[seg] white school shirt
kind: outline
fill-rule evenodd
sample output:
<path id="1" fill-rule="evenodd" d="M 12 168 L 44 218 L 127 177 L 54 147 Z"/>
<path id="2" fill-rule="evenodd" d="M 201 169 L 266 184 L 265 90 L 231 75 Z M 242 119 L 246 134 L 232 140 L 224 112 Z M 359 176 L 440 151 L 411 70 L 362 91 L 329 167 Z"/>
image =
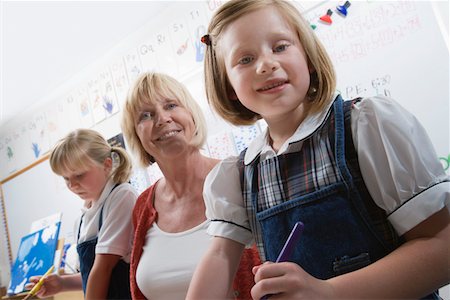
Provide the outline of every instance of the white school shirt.
<path id="1" fill-rule="evenodd" d="M 96 254 L 112 254 L 121 256 L 124 261 L 129 262 L 131 252 L 133 232 L 132 223 L 132 212 L 137 196 L 136 192 L 129 183 L 122 183 L 113 190 L 114 182 L 110 179 L 107 183 L 98 200 L 92 203 L 91 208 L 82 208 L 83 219 L 80 234 L 80 238 L 77 243 L 78 244 L 92 239 L 98 237 L 96 248 Z M 100 233 L 98 229 L 100 214 L 100 208 L 106 199 L 103 210 L 103 221 Z M 75 223 L 75 240 L 77 237 L 81 216 Z"/>
<path id="2" fill-rule="evenodd" d="M 161 230 L 155 222 L 147 232 L 145 245 L 136 272 L 136 281 L 139 288 L 143 294 L 147 299 L 158 300 L 170 300 L 185 299 L 190 282 L 196 267 L 208 248 L 212 237 L 207 234 L 206 230 L 210 221 L 206 221 L 186 231 L 177 233 L 168 233 Z"/>
<path id="3" fill-rule="evenodd" d="M 386 211 L 389 220 L 400 236 L 446 206 L 450 205 L 450 183 L 427 134 L 416 118 L 392 99 L 379 96 L 364 99 L 355 105 L 351 113 L 352 136 L 357 153 L 362 176 L 370 194 L 377 205 Z M 250 227 L 241 191 L 240 176 L 237 166 L 238 157 L 234 156 L 224 160 L 214 167 L 207 177 L 204 184 L 204 196 L 206 207 L 206 215 L 208 219 L 225 220 L 230 222 L 212 222 L 208 229 L 209 235 L 225 237 L 249 246 L 253 243 L 253 234 L 244 228 Z M 321 112 L 306 117 L 291 137 L 285 142 L 276 154 L 269 144 L 267 130 L 253 141 L 248 148 L 244 159 L 246 166 L 261 152 L 260 159 L 264 160 L 289 151 L 289 144 L 304 139 L 316 130 L 325 120 L 328 112 L 332 107 L 332 101 L 327 108 Z M 230 221 L 243 227 L 236 226 Z"/>

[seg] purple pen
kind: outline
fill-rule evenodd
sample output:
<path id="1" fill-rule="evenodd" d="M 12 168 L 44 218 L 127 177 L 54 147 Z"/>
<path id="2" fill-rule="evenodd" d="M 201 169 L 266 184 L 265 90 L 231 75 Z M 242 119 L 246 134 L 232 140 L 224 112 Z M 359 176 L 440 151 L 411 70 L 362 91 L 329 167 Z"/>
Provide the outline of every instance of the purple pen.
<path id="1" fill-rule="evenodd" d="M 277 263 L 282 262 L 288 261 L 290 258 L 294 250 L 296 244 L 300 238 L 304 228 L 304 224 L 301 222 L 297 222 L 294 226 L 281 251 L 280 252 L 278 257 L 276 261 Z M 270 295 L 266 295 L 261 298 L 261 300 L 266 300 L 268 299 Z"/>
<path id="2" fill-rule="evenodd" d="M 276 261 L 277 263 L 280 262 L 284 262 L 290 259 L 291 256 L 296 244 L 300 238 L 301 234 L 302 233 L 304 228 L 304 224 L 301 222 L 297 222 L 294 226 L 279 255 Z"/>

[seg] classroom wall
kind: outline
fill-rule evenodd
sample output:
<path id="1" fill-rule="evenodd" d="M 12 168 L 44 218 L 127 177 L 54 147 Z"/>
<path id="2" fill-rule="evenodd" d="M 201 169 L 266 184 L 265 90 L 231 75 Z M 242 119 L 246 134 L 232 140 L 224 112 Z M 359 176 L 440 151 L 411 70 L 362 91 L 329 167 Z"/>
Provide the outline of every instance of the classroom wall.
<path id="1" fill-rule="evenodd" d="M 207 118 L 209 133 L 207 143 L 202 152 L 213 157 L 222 158 L 239 153 L 265 126 L 263 122 L 247 127 L 234 127 L 224 122 L 211 111 L 204 95 L 202 71 L 203 46 L 198 40 L 205 32 L 210 15 L 220 5 L 220 1 L 173 2 L 155 19 L 112 49 L 101 59 L 78 74 L 52 93 L 52 98 L 45 106 L 35 107 L 0 129 L 0 181 L 5 179 L 43 157 L 57 140 L 71 130 L 79 127 L 92 128 L 102 133 L 108 139 L 120 133 L 121 108 L 129 85 L 140 72 L 153 70 L 167 73 L 185 83 L 204 111 Z M 399 2 L 353 1 L 346 18 L 333 14 L 333 24 L 328 25 L 318 21 L 319 17 L 340 3 L 336 1 L 306 1 L 296 5 L 302 10 L 329 51 L 335 63 L 338 76 L 338 88 L 345 98 L 383 94 L 393 97 L 417 116 L 427 130 L 436 148 L 438 157 L 449 173 L 449 104 L 448 2 Z M 40 180 L 47 180 L 52 183 L 43 191 L 36 189 L 17 189 L 17 185 L 26 186 L 26 180 L 32 181 L 40 172 L 32 169 L 2 185 L 5 192 L 6 212 L 10 232 L 13 256 L 21 237 L 27 233 L 28 224 L 52 211 L 52 206 L 45 194 L 41 196 L 37 192 L 56 191 L 61 190 L 61 183 L 43 164 L 34 169 L 48 171 L 39 175 Z M 140 191 L 161 176 L 157 165 L 144 170 L 135 168 L 134 184 Z M 18 193 L 28 193 L 48 208 L 37 215 L 23 206 L 19 217 L 17 206 L 23 199 Z M 5 233 L 2 229 L 0 248 L 0 283 L 5 286 L 9 280 Z M 76 208 L 82 206 L 69 193 L 60 197 L 62 201 L 76 201 L 71 203 L 75 208 L 62 217 L 69 224 L 79 214 Z M 61 233 L 70 236 L 70 224 Z"/>

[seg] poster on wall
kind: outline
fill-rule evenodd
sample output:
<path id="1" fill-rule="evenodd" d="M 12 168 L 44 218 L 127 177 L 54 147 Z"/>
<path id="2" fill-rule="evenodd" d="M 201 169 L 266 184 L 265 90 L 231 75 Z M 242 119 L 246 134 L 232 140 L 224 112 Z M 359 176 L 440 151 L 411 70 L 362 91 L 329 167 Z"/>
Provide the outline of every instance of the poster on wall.
<path id="1" fill-rule="evenodd" d="M 129 86 L 128 78 L 126 73 L 125 64 L 122 58 L 119 58 L 114 61 L 110 66 L 111 73 L 112 77 L 113 85 L 116 92 L 117 100 L 119 105 L 119 109 L 125 101 Z"/>
<path id="2" fill-rule="evenodd" d="M 112 137 L 107 140 L 108 144 L 112 147 L 120 147 L 124 149 L 126 149 L 125 144 L 124 138 L 122 133 L 120 133 Z"/>
<path id="3" fill-rule="evenodd" d="M 78 105 L 78 109 L 77 112 L 79 113 L 80 125 L 83 128 L 89 128 L 93 126 L 94 122 L 92 110 L 90 105 L 89 96 L 87 88 L 87 84 L 83 84 L 79 86 L 73 91 L 73 96 L 75 100 Z"/>
<path id="4" fill-rule="evenodd" d="M 125 70 L 127 75 L 128 81 L 131 85 L 139 75 L 142 71 L 142 68 L 137 49 L 132 49 L 124 56 Z"/>
<path id="5" fill-rule="evenodd" d="M 186 17 L 192 42 L 194 46 L 195 52 L 195 61 L 200 67 L 204 66 L 200 63 L 202 63 L 204 58 L 206 47 L 201 41 L 201 37 L 206 34 L 208 24 L 208 20 L 206 16 L 205 7 L 196 2 L 196 5 L 194 5 L 187 10 Z"/>
<path id="6" fill-rule="evenodd" d="M 30 148 L 33 152 L 34 158 L 39 158 L 50 149 L 50 145 L 49 141 L 48 132 L 46 125 L 45 114 L 43 113 L 37 113 L 36 115 L 31 117 L 30 121 L 28 123 L 28 131 L 30 143 Z"/>
<path id="7" fill-rule="evenodd" d="M 195 58 L 195 50 L 188 29 L 187 23 L 182 16 L 178 16 L 169 24 L 168 31 L 170 36 L 172 47 L 172 56 L 176 58 L 179 76 L 183 76 L 194 70 L 197 66 Z"/>

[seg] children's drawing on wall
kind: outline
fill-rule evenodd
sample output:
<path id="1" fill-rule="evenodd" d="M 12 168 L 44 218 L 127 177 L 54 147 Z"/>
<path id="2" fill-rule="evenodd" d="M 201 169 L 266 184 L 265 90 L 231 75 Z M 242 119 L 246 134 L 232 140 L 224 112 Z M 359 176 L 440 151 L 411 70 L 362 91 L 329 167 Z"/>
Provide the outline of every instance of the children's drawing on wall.
<path id="1" fill-rule="evenodd" d="M 138 52 L 140 59 L 142 67 L 143 72 L 149 72 L 154 71 L 158 68 L 158 64 L 156 55 L 154 47 L 154 45 L 148 41 L 146 41 L 137 46 Z"/>
<path id="2" fill-rule="evenodd" d="M 11 295 L 23 292 L 25 285 L 31 276 L 40 275 L 44 274 L 53 264 L 59 233 L 60 226 L 60 222 L 54 223 L 42 229 L 23 237 L 18 250 L 17 257 L 11 271 L 11 280 L 8 288 L 7 293 Z"/>
<path id="3" fill-rule="evenodd" d="M 141 73 L 142 69 L 139 57 L 136 49 L 132 49 L 124 56 L 125 68 L 128 79 L 128 82 L 133 82 L 137 76 Z"/>
<path id="4" fill-rule="evenodd" d="M 49 150 L 49 142 L 46 127 L 45 121 L 45 117 L 44 113 L 39 113 L 34 116 L 33 115 L 28 123 L 28 133 L 29 139 L 31 143 L 31 149 L 34 153 L 34 157 L 37 158 Z"/>
<path id="5" fill-rule="evenodd" d="M 119 107 L 116 94 L 114 88 L 113 79 L 111 74 L 108 68 L 99 74 L 99 81 L 101 94 L 103 102 L 102 106 L 105 111 L 107 118 L 119 111 Z"/>
<path id="6" fill-rule="evenodd" d="M 62 123 L 63 120 L 58 117 L 60 111 L 57 104 L 53 106 L 49 106 L 45 112 L 45 116 L 47 132 L 48 132 L 49 143 L 52 145 L 58 140 L 62 137 L 63 134 L 60 127 Z"/>
<path id="7" fill-rule="evenodd" d="M 235 145 L 232 137 L 230 132 L 225 131 L 208 137 L 207 142 L 208 148 L 210 155 L 210 157 L 218 159 L 224 159 L 230 156 L 237 154 Z"/>
<path id="8" fill-rule="evenodd" d="M 32 147 L 31 147 L 33 151 L 35 158 L 38 158 L 40 156 L 41 150 L 38 144 L 36 143 L 32 143 Z"/>
<path id="9" fill-rule="evenodd" d="M 110 115 L 114 113 L 114 111 L 117 111 L 118 107 L 114 100 L 106 95 L 105 95 L 101 98 L 103 98 L 103 107 L 107 113 L 107 115 Z M 112 85 L 108 84 L 108 89 L 112 89 Z"/>
<path id="10" fill-rule="evenodd" d="M 200 64 L 203 60 L 205 52 L 205 45 L 201 41 L 201 37 L 206 33 L 206 29 L 208 22 L 206 9 L 203 3 L 199 2 L 192 2 L 196 3 L 190 8 L 187 14 L 187 20 L 190 34 L 190 38 L 193 42 L 194 47 L 195 51 L 195 62 L 197 63 L 197 67 L 202 65 Z"/>
<path id="11" fill-rule="evenodd" d="M 31 144 L 31 148 L 34 154 L 34 157 L 37 158 L 39 157 L 41 153 L 41 149 L 38 143 L 32 141 Z M 28 125 L 32 127 L 31 128 L 29 127 L 30 130 L 32 130 L 34 126 L 35 128 L 35 123 L 31 123 Z"/>
<path id="12" fill-rule="evenodd" d="M 98 73 L 96 77 L 88 82 L 88 91 L 94 118 L 94 122 L 98 123 L 109 117 L 113 114 L 117 113 L 119 110 L 117 99 L 114 89 L 112 76 L 108 67 L 106 69 Z"/>
<path id="13" fill-rule="evenodd" d="M 189 34 L 188 27 L 184 17 L 179 15 L 169 24 L 169 31 L 171 42 L 173 46 L 172 52 L 177 61 L 178 69 L 178 73 L 181 77 L 192 71 L 197 67 L 197 63 L 195 59 L 196 54 L 194 46 Z"/>
<path id="14" fill-rule="evenodd" d="M 107 117 L 103 108 L 103 103 L 102 94 L 100 90 L 100 85 L 98 76 L 88 81 L 88 90 L 90 105 L 92 109 L 93 119 L 94 117 L 94 123 L 98 123 L 102 121 Z"/>
<path id="15" fill-rule="evenodd" d="M 127 77 L 124 63 L 123 59 L 117 59 L 111 64 L 110 68 L 113 84 L 116 94 L 117 100 L 119 104 L 119 106 L 124 102 L 127 94 L 129 85 Z"/>
<path id="16" fill-rule="evenodd" d="M 6 146 L 6 156 L 8 157 L 8 161 L 12 161 L 14 157 L 14 152 L 11 147 L 12 146 Z M 9 137 L 5 137 L 7 138 L 4 140 L 8 141 Z"/>
<path id="17" fill-rule="evenodd" d="M 252 140 L 261 132 L 259 127 L 257 123 L 253 125 L 249 126 L 240 126 L 235 128 L 232 132 L 235 145 L 237 153 L 239 153 L 248 147 Z"/>
<path id="18" fill-rule="evenodd" d="M 87 89 L 87 87 L 83 85 L 81 85 L 74 91 L 74 95 L 73 93 L 75 99 L 78 104 L 79 110 L 78 108 L 80 120 L 80 127 L 85 128 L 90 128 L 94 123 L 92 112 L 89 101 L 89 97 Z"/>
<path id="19" fill-rule="evenodd" d="M 201 25 L 200 25 L 196 28 L 195 33 L 195 37 L 194 41 L 196 54 L 196 62 L 202 62 L 204 58 L 205 50 L 205 44 L 200 41 L 201 37 L 206 33 L 206 29 L 205 26 Z"/>

